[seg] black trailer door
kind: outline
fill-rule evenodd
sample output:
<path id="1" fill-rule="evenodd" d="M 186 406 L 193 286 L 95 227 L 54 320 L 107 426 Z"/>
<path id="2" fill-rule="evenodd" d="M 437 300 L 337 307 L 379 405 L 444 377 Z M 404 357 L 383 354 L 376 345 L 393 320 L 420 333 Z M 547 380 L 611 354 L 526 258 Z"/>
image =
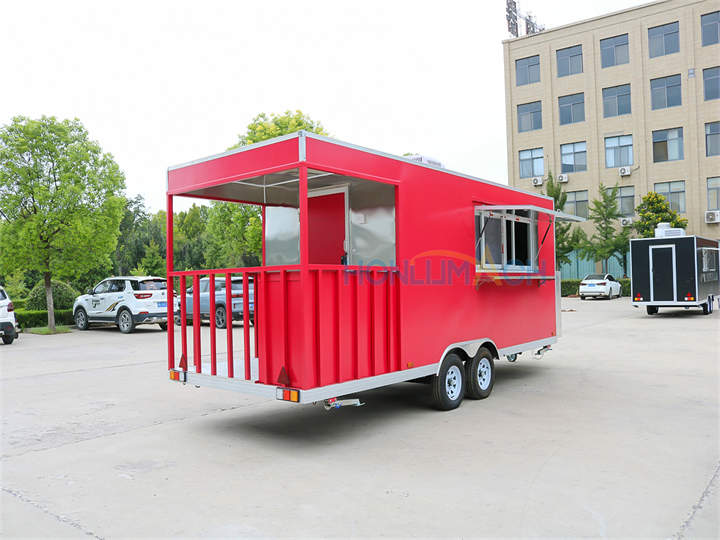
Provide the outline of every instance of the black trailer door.
<path id="1" fill-rule="evenodd" d="M 650 246 L 651 302 L 666 301 L 676 301 L 676 279 L 675 256 L 675 247 L 672 245 L 665 245 L 661 246 Z"/>

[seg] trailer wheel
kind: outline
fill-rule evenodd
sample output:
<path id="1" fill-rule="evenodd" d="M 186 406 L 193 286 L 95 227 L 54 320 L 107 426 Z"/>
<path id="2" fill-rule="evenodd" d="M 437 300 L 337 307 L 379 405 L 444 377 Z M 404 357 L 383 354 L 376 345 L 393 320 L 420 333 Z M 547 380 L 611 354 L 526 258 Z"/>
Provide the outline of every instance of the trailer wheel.
<path id="1" fill-rule="evenodd" d="M 653 315 L 658 313 L 658 309 L 660 309 L 656 306 L 646 306 L 646 310 L 648 315 Z"/>
<path id="2" fill-rule="evenodd" d="M 709 307 L 709 299 L 707 303 L 702 304 L 702 310 L 704 315 L 707 315 L 711 313 L 713 308 Z"/>
<path id="3" fill-rule="evenodd" d="M 226 326 L 227 320 L 227 316 L 225 307 L 221 305 L 216 307 L 215 314 L 215 324 L 217 328 L 224 329 Z"/>
<path id="4" fill-rule="evenodd" d="M 451 410 L 457 408 L 460 404 L 464 396 L 465 382 L 465 372 L 463 363 L 460 357 L 455 353 L 449 353 L 442 362 L 439 372 L 433 379 L 432 388 L 434 406 L 439 410 Z"/>
<path id="5" fill-rule="evenodd" d="M 487 348 L 481 347 L 475 356 L 465 364 L 466 372 L 466 397 L 473 399 L 484 399 L 489 396 L 493 388 L 495 375 L 493 355 Z"/>

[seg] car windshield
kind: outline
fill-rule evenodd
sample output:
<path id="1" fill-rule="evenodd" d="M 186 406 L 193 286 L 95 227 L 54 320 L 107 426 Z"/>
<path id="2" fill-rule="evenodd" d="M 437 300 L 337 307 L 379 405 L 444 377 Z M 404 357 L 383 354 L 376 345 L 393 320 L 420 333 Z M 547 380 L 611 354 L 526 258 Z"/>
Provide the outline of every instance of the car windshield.
<path id="1" fill-rule="evenodd" d="M 138 281 L 132 280 L 131 282 L 133 290 L 166 290 L 167 286 L 166 280 L 156 279 L 152 279 L 150 280 Z"/>
<path id="2" fill-rule="evenodd" d="M 600 280 L 604 279 L 604 275 L 600 274 L 589 274 L 583 279 L 586 280 Z"/>

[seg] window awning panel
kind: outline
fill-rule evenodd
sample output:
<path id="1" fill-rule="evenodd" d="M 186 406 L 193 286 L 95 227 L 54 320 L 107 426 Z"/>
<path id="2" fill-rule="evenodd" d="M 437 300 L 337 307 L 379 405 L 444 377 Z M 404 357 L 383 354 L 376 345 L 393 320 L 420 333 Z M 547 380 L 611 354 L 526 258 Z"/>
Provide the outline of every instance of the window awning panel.
<path id="1" fill-rule="evenodd" d="M 533 205 L 476 205 L 475 210 L 476 214 L 482 212 L 487 211 L 504 212 L 510 210 L 522 210 L 533 211 L 552 216 L 559 221 L 583 222 L 587 220 L 581 217 L 554 210 L 548 209 Z"/>

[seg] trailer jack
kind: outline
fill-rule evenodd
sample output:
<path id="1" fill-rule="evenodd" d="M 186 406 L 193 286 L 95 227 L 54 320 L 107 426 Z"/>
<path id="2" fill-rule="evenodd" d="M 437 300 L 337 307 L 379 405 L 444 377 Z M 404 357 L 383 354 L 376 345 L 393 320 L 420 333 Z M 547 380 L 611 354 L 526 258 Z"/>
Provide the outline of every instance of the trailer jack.
<path id="1" fill-rule="evenodd" d="M 345 406 L 352 406 L 359 407 L 365 405 L 360 400 L 356 398 L 339 400 L 336 398 L 330 398 L 323 401 L 323 406 L 327 412 L 332 409 L 338 409 Z"/>
<path id="2" fill-rule="evenodd" d="M 545 346 L 539 349 L 534 353 L 534 357 L 537 359 L 542 359 L 545 353 L 551 350 L 551 347 L 548 345 Z"/>

